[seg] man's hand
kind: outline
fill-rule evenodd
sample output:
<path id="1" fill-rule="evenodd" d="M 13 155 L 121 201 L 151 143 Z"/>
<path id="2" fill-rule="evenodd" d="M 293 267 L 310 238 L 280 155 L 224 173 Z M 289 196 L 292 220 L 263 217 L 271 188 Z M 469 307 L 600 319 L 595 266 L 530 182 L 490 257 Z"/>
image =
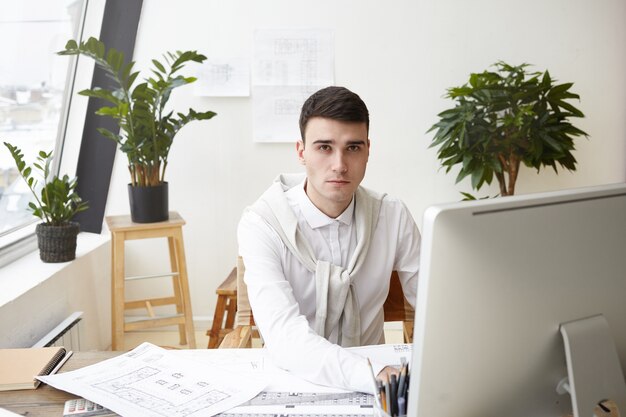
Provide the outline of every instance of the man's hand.
<path id="1" fill-rule="evenodd" d="M 398 378 L 400 373 L 400 369 L 390 366 L 386 366 L 386 367 L 382 369 L 379 373 L 376 378 L 381 381 L 384 382 L 390 381 L 391 375 L 396 375 L 396 378 Z"/>

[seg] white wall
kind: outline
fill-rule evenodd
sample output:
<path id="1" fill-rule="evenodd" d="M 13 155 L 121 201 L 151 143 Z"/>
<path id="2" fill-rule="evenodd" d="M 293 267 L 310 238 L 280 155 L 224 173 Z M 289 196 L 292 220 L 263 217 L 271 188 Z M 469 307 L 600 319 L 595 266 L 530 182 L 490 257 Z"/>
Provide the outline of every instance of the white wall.
<path id="1" fill-rule="evenodd" d="M 79 325 L 81 350 L 103 350 L 111 345 L 110 248 L 108 239 L 92 234 L 81 233 L 78 238 L 76 260 L 66 263 L 43 263 L 39 261 L 39 252 L 35 251 L 1 269 L 0 286 L 4 290 L 0 297 L 0 348 L 11 348 L 31 346 L 55 327 L 73 312 L 83 311 L 82 321 Z"/>
<path id="2" fill-rule="evenodd" d="M 360 0 L 302 2 L 289 0 L 254 1 L 250 0 L 180 0 L 174 1 L 144 0 L 135 54 L 140 69 L 167 50 L 196 49 L 207 55 L 251 55 L 254 28 L 332 27 L 335 35 L 335 81 L 359 93 L 369 106 L 371 117 L 371 155 L 365 185 L 403 198 L 419 223 L 427 205 L 459 200 L 459 191 L 472 191 L 467 183 L 454 185 L 455 174 L 439 171 L 434 149 L 427 149 L 432 135 L 425 133 L 436 120 L 437 113 L 453 104 L 442 98 L 447 87 L 463 84 L 471 72 L 479 72 L 500 59 L 515 64 L 530 62 L 540 71 L 547 69 L 557 80 L 575 82 L 573 90 L 582 97 L 578 105 L 587 117 L 574 123 L 591 136 L 577 141 L 578 172 L 558 174 L 523 170 L 518 181 L 518 194 L 624 181 L 626 177 L 626 3 L 622 0 L 587 1 L 581 0 L 530 0 L 523 2 L 495 0 L 398 0 L 391 2 Z M 175 92 L 172 101 L 176 109 L 215 110 L 219 115 L 212 120 L 189 125 L 181 131 L 171 152 L 167 178 L 170 184 L 170 206 L 188 220 L 184 230 L 194 316 L 212 317 L 215 301 L 214 290 L 234 265 L 237 252 L 236 228 L 242 209 L 256 199 L 277 173 L 300 171 L 293 144 L 261 144 L 252 142 L 251 98 L 194 98 L 191 87 Z M 162 271 L 165 245 L 133 242 L 127 253 L 129 273 Z M 106 214 L 129 213 L 126 186 L 128 179 L 124 155 L 118 154 Z M 159 293 L 164 289 L 152 282 L 128 293 Z M 497 194 L 496 187 L 480 195 Z"/>

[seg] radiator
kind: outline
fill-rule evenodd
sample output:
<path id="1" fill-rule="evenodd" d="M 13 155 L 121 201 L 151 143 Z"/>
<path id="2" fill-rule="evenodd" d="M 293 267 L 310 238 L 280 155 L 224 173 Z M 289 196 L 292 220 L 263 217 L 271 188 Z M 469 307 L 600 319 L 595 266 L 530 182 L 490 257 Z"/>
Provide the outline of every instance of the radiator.
<path id="1" fill-rule="evenodd" d="M 64 346 L 67 350 L 80 351 L 80 324 L 83 312 L 74 312 L 61 322 L 53 329 L 31 347 L 34 347 Z"/>

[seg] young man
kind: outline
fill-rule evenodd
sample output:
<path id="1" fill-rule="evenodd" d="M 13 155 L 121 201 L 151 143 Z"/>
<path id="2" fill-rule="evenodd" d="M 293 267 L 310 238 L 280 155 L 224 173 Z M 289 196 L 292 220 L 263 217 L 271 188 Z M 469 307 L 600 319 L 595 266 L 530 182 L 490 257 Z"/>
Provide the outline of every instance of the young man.
<path id="1" fill-rule="evenodd" d="M 255 320 L 269 352 L 277 365 L 315 383 L 364 392 L 373 392 L 372 376 L 366 360 L 342 347 L 384 343 L 383 324 L 383 305 L 388 293 L 391 271 L 398 271 L 405 295 L 411 303 L 415 302 L 419 261 L 420 234 L 408 210 L 401 201 L 359 186 L 364 177 L 370 149 L 368 109 L 358 95 L 342 87 L 327 87 L 313 94 L 303 105 L 300 120 L 301 139 L 296 147 L 299 160 L 306 170 L 306 175 L 283 175 L 244 213 L 238 228 L 239 250 L 245 265 L 245 280 Z M 392 371 L 383 364 L 373 363 L 374 373 L 380 376 Z"/>

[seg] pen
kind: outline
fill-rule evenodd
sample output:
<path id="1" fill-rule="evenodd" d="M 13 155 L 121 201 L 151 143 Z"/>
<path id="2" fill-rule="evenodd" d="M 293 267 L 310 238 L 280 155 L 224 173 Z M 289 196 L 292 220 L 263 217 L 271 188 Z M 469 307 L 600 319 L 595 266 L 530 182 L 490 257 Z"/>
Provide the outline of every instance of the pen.
<path id="1" fill-rule="evenodd" d="M 384 385 L 386 401 L 385 402 L 385 408 L 384 408 L 387 413 L 391 415 L 392 413 L 391 405 L 392 403 L 391 393 L 390 392 L 389 380 L 388 378 L 384 381 L 383 385 Z"/>
<path id="2" fill-rule="evenodd" d="M 402 368 L 400 370 L 400 378 L 398 381 L 398 398 L 404 396 L 404 392 L 406 388 L 406 372 L 407 364 L 403 362 L 402 364 Z"/>
<path id="3" fill-rule="evenodd" d="M 381 404 L 382 402 L 381 408 L 385 413 L 387 412 L 386 399 L 385 390 L 381 381 L 379 381 L 378 386 L 381 398 Z"/>
<path id="4" fill-rule="evenodd" d="M 383 408 L 379 397 L 379 392 L 380 392 L 379 388 L 379 384 L 374 374 L 373 368 L 371 362 L 369 358 L 367 358 L 368 365 L 372 375 L 374 386 L 374 394 L 375 400 L 379 408 Z"/>
<path id="5" fill-rule="evenodd" d="M 402 395 L 406 405 L 408 402 L 409 393 L 410 383 L 410 377 L 409 372 L 407 367 L 407 372 L 405 380 L 405 389 L 404 387 L 403 397 Z"/>
<path id="6" fill-rule="evenodd" d="M 397 402 L 398 395 L 397 388 L 397 379 L 395 374 L 392 374 L 390 378 L 390 392 L 391 396 L 390 405 L 390 413 L 393 417 L 397 416 L 398 409 Z"/>
<path id="7" fill-rule="evenodd" d="M 398 385 L 398 397 L 399 397 L 403 396 L 404 392 L 406 377 L 406 363 L 403 361 L 402 367 L 401 367 Z"/>
<path id="8" fill-rule="evenodd" d="M 404 397 L 398 397 L 398 402 L 397 400 L 398 406 L 398 415 L 399 417 L 403 417 L 406 416 L 406 401 Z"/>

